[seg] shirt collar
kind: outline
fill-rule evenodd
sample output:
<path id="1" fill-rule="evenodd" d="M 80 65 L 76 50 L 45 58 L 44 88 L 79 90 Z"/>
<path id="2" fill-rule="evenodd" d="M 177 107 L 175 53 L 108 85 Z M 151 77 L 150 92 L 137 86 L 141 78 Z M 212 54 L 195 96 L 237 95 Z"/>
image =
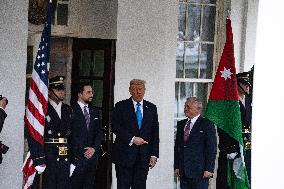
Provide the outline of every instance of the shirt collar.
<path id="1" fill-rule="evenodd" d="M 49 98 L 49 103 L 55 108 L 63 103 L 62 102 L 61 100 L 58 104 L 56 102 Z"/>
<path id="2" fill-rule="evenodd" d="M 83 110 L 86 105 L 88 108 L 88 104 L 85 104 L 80 101 L 77 101 L 77 102 L 81 108 Z"/>
<path id="3" fill-rule="evenodd" d="M 190 119 L 193 126 L 198 118 L 199 118 L 200 114 L 198 114 L 198 115 L 192 118 L 193 119 L 188 118 L 188 122 Z"/>
<path id="4" fill-rule="evenodd" d="M 135 107 L 136 107 L 136 106 L 138 102 L 134 101 L 133 98 L 131 98 Z M 139 107 L 143 107 L 143 99 L 139 102 L 141 106 Z"/>

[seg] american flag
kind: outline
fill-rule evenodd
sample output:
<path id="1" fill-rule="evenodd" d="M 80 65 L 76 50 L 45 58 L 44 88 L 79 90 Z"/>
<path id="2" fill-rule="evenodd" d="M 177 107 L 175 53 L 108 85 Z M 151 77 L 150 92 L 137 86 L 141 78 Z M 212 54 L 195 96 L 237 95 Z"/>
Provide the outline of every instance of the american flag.
<path id="1" fill-rule="evenodd" d="M 47 21 L 44 24 L 44 28 L 42 34 L 37 54 L 32 73 L 32 78 L 30 83 L 29 96 L 27 102 L 26 113 L 24 119 L 26 128 L 28 132 L 30 139 L 34 141 L 43 147 L 44 141 L 44 135 L 45 117 L 47 113 L 48 87 L 48 77 L 49 65 L 50 47 L 51 25 L 51 2 L 48 3 Z M 28 152 L 26 159 L 23 166 L 22 170 L 25 176 L 23 188 L 26 189 L 30 189 L 33 183 L 36 172 L 30 152 Z M 30 145 L 30 151 L 33 150 Z"/>

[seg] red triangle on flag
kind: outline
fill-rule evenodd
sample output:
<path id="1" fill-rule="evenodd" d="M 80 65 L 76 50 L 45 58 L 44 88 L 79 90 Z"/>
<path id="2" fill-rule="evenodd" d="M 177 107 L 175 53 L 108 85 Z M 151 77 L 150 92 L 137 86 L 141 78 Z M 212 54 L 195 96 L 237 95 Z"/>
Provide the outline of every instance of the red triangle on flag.
<path id="1" fill-rule="evenodd" d="M 209 98 L 209 100 L 239 100 L 237 88 L 236 70 L 235 68 L 234 49 L 233 40 L 233 36 L 230 19 L 226 19 L 226 40 L 225 44 L 221 58 L 215 77 L 212 89 Z"/>

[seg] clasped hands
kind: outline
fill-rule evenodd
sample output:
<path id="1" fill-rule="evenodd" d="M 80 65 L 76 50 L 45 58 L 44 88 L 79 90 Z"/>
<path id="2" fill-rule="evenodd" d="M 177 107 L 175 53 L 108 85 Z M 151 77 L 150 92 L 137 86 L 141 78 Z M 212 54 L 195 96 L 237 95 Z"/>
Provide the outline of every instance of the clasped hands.
<path id="1" fill-rule="evenodd" d="M 87 151 L 84 152 L 84 157 L 88 159 L 89 159 L 94 155 L 95 151 L 95 149 L 91 147 L 87 147 L 83 148 Z"/>
<path id="2" fill-rule="evenodd" d="M 147 144 L 149 143 L 142 138 L 140 137 L 134 137 L 133 139 L 133 143 L 138 146 L 145 144 Z M 152 155 L 149 162 L 149 166 L 151 170 L 156 164 L 157 162 L 157 157 L 153 156 Z"/>

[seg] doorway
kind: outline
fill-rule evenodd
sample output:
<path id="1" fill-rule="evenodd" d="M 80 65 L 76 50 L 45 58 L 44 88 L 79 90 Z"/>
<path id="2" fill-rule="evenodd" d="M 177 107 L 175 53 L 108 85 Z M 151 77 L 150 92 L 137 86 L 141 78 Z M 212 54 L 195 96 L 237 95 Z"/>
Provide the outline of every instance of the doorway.
<path id="1" fill-rule="evenodd" d="M 112 168 L 110 159 L 112 140 L 112 135 L 110 127 L 111 114 L 114 102 L 113 98 L 114 78 L 115 47 L 115 40 L 95 39 L 84 39 L 74 38 L 72 52 L 73 50 L 71 95 L 71 102 L 76 102 L 77 96 L 76 91 L 76 86 L 81 82 L 88 82 L 93 86 L 94 96 L 92 103 L 94 107 L 99 108 L 101 125 L 102 125 L 104 133 L 102 144 L 103 153 L 99 159 L 95 181 L 94 180 L 96 188 L 105 189 L 111 189 L 111 172 Z"/>

